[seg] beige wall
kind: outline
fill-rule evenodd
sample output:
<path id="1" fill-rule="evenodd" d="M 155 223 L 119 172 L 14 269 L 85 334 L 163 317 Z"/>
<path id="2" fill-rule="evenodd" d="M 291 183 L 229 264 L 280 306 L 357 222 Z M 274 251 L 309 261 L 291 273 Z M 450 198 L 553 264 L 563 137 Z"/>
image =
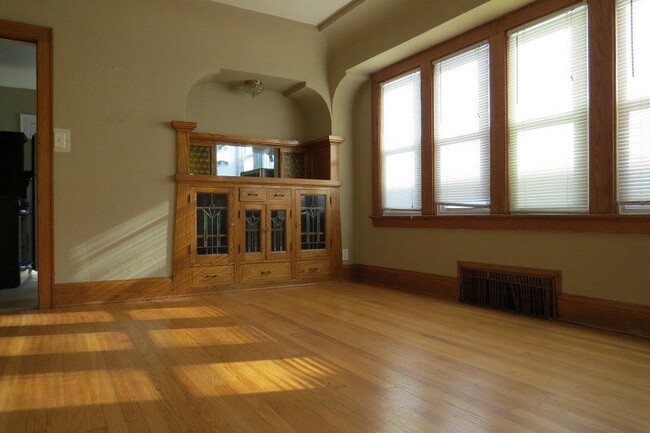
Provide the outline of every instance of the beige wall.
<path id="1" fill-rule="evenodd" d="M 20 131 L 20 114 L 36 114 L 36 91 L 28 89 L 21 89 L 5 87 L 0 87 L 0 131 L 9 131 L 16 132 Z"/>
<path id="2" fill-rule="evenodd" d="M 188 96 L 187 103 L 186 117 L 197 122 L 197 131 L 212 132 L 229 135 L 243 135 L 247 136 L 305 140 L 316 137 L 310 137 L 312 130 L 304 111 L 298 103 L 276 91 L 267 90 L 255 98 L 244 94 L 240 88 L 219 83 L 207 83 L 192 88 Z"/>
<path id="3" fill-rule="evenodd" d="M 176 0 L 68 0 L 46 1 L 0 0 L 0 18 L 52 27 L 54 32 L 54 127 L 72 129 L 72 153 L 55 153 L 54 171 L 55 241 L 55 279 L 57 283 L 79 281 L 169 276 L 171 271 L 175 157 L 173 131 L 168 124 L 170 120 L 183 120 L 188 92 L 197 79 L 225 68 L 282 77 L 306 84 L 322 96 L 327 95 L 325 38 L 313 27 L 212 3 Z"/>

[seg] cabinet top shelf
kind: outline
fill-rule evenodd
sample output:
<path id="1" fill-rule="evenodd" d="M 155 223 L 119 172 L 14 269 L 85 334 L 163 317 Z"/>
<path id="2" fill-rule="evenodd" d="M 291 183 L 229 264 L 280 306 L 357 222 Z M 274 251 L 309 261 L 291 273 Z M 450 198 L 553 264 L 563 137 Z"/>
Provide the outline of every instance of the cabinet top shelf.
<path id="1" fill-rule="evenodd" d="M 230 185 L 234 186 L 241 185 L 246 185 L 285 186 L 312 187 L 334 187 L 341 186 L 341 182 L 337 180 L 307 179 L 285 178 L 257 178 L 235 177 L 213 176 L 201 175 L 178 174 L 174 176 L 177 183 L 189 184 L 195 186 L 214 186 L 215 182 L 221 185 Z"/>

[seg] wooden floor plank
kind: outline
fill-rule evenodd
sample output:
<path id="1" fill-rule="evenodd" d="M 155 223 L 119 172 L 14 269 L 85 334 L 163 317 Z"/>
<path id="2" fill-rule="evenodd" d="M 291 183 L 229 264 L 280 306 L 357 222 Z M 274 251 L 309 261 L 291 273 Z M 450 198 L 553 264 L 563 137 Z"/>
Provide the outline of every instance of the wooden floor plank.
<path id="1" fill-rule="evenodd" d="M 650 340 L 502 313 L 364 284 L 341 282 L 289 288 L 50 310 L 0 314 L 0 432 L 123 432 L 321 433 L 488 432 L 650 432 Z"/>

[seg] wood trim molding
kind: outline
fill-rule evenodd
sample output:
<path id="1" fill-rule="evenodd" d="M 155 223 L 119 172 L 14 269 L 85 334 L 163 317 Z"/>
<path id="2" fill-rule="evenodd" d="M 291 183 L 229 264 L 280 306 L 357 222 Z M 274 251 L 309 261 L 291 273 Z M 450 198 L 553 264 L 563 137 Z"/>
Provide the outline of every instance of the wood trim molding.
<path id="1" fill-rule="evenodd" d="M 436 213 L 434 203 L 435 179 L 434 175 L 435 153 L 433 137 L 434 132 L 433 119 L 434 90 L 433 81 L 434 71 L 432 62 L 428 61 L 423 63 L 420 67 L 422 80 L 421 83 L 421 96 L 422 100 L 421 113 L 422 130 L 421 145 L 421 212 L 425 215 L 432 215 Z"/>
<path id="2" fill-rule="evenodd" d="M 554 276 L 558 278 L 557 296 L 558 320 L 564 322 L 624 333 L 650 337 L 650 305 L 645 305 L 621 302 L 561 293 L 561 276 L 558 271 L 482 264 L 480 263 L 458 262 L 463 265 L 481 268 L 498 269 L 505 271 L 522 270 L 542 276 Z M 459 297 L 457 278 L 447 276 L 359 264 L 357 278 L 360 282 L 376 284 L 458 301 Z"/>
<path id="3" fill-rule="evenodd" d="M 553 231 L 609 233 L 623 233 L 650 234 L 650 216 L 636 215 L 493 215 L 465 215 L 411 216 L 385 216 L 371 217 L 374 227 L 427 228 L 452 229 L 497 230 Z"/>
<path id="4" fill-rule="evenodd" d="M 506 32 L 498 32 L 490 36 L 490 97 L 490 197 L 492 214 L 508 214 L 508 163 L 507 100 L 507 65 Z"/>
<path id="5" fill-rule="evenodd" d="M 54 287 L 54 307 L 61 307 L 75 305 L 94 303 L 103 303 L 150 299 L 154 298 L 172 296 L 172 279 L 168 277 L 161 277 L 157 278 L 138 279 L 128 280 L 119 280 L 56 284 Z"/>
<path id="6" fill-rule="evenodd" d="M 38 289 L 38 300 L 39 308 L 43 309 L 52 308 L 52 288 L 54 281 L 53 185 L 53 145 L 54 141 L 53 116 L 53 29 L 29 24 L 0 20 L 0 37 L 28 42 L 36 44 L 37 72 L 37 180 L 36 186 L 38 199 L 36 208 L 37 228 L 37 256 L 39 276 Z"/>
<path id="7" fill-rule="evenodd" d="M 196 140 L 201 141 L 233 143 L 252 144 L 274 146 L 298 146 L 304 143 L 296 140 L 287 140 L 268 138 L 250 137 L 218 134 L 198 132 L 190 132 L 190 140 L 192 141 Z"/>
<path id="8" fill-rule="evenodd" d="M 332 14 L 317 25 L 318 30 L 322 31 L 335 22 L 364 2 L 366 0 L 352 0 L 340 8 Z"/>
<path id="9" fill-rule="evenodd" d="M 581 296 L 564 294 L 559 296 L 557 301 L 558 309 L 558 317 L 561 321 L 614 331 L 650 337 L 650 306 Z"/>
<path id="10" fill-rule="evenodd" d="M 453 277 L 424 273 L 413 271 L 389 268 L 360 264 L 358 267 L 358 280 L 362 282 L 376 284 L 439 297 L 457 300 L 459 299 L 458 292 L 457 278 Z"/>
<path id="11" fill-rule="evenodd" d="M 340 280 L 349 281 L 357 281 L 359 278 L 359 264 L 344 264 L 342 267 L 341 276 Z"/>
<path id="12" fill-rule="evenodd" d="M 599 66 L 589 68 L 589 138 L 589 183 L 590 203 L 589 210 L 590 214 L 616 214 L 616 185 L 615 181 L 616 163 L 616 103 L 615 99 L 616 79 L 615 0 L 590 0 L 588 11 L 588 27 L 599 30 L 589 32 L 589 55 L 591 64 Z"/>

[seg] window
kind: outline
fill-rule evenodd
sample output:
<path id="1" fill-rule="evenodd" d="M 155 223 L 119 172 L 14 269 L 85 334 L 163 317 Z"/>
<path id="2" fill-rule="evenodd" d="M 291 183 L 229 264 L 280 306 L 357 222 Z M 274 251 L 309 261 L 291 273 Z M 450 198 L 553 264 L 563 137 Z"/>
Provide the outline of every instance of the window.
<path id="1" fill-rule="evenodd" d="M 435 194 L 434 198 L 438 213 L 450 213 L 489 212 L 490 195 L 489 162 L 490 118 L 489 113 L 489 45 L 485 43 L 459 54 L 434 62 L 434 156 Z"/>
<path id="2" fill-rule="evenodd" d="M 508 36 L 508 88 L 510 208 L 512 212 L 531 213 L 587 213 L 589 204 L 588 189 L 588 81 L 587 54 L 587 6 L 581 5 L 545 20 L 510 32 Z"/>
<path id="3" fill-rule="evenodd" d="M 383 213 L 400 212 L 420 213 L 421 208 L 421 94 L 420 71 L 416 70 L 385 82 L 381 84 L 381 125 L 380 154 L 382 202 Z"/>
<path id="4" fill-rule="evenodd" d="M 650 24 L 650 0 L 538 0 L 528 5 L 373 73 L 373 226 L 378 227 L 599 232 L 650 234 Z"/>
<path id="5" fill-rule="evenodd" d="M 650 0 L 617 0 L 617 25 L 618 127 L 617 159 L 618 163 L 618 203 L 620 213 L 650 213 L 650 26 Z"/>

